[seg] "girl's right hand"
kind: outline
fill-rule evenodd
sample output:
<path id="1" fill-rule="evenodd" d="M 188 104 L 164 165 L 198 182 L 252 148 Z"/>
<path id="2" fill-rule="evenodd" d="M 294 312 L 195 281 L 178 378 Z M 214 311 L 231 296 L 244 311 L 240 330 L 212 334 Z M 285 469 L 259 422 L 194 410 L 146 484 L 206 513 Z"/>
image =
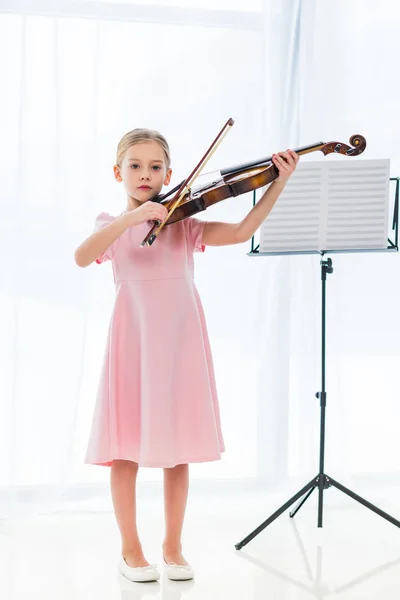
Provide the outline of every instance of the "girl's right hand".
<path id="1" fill-rule="evenodd" d="M 133 226 L 138 225 L 144 223 L 148 221 L 158 221 L 163 222 L 167 219 L 168 215 L 168 211 L 162 204 L 155 202 L 147 201 L 141 205 L 141 206 L 126 213 L 125 214 L 128 226 Z"/>

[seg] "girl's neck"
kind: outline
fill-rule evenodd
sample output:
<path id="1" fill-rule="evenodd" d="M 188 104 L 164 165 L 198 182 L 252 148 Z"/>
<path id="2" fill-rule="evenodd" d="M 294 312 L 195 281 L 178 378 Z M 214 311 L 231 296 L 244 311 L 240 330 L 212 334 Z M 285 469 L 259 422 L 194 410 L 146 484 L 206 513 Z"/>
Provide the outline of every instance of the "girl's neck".
<path id="1" fill-rule="evenodd" d="M 139 201 L 132 197 L 128 195 L 127 197 L 127 201 L 126 210 L 128 211 L 133 210 L 139 207 L 141 204 Z"/>

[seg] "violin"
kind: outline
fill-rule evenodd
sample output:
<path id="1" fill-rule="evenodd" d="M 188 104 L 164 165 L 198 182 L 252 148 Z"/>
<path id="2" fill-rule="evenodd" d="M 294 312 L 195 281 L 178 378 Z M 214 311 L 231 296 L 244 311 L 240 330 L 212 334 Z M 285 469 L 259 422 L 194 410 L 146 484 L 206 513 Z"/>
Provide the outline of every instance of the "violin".
<path id="1" fill-rule="evenodd" d="M 272 183 L 279 175 L 279 171 L 272 162 L 272 156 L 221 170 L 219 179 L 193 190 L 190 186 L 190 176 L 167 194 L 158 197 L 152 200 L 160 202 L 167 208 L 169 215 L 164 223 L 155 223 L 141 245 L 151 245 L 163 226 L 175 223 L 192 216 L 223 200 L 253 191 Z M 295 149 L 296 154 L 301 155 L 317 151 L 321 151 L 325 156 L 331 153 L 341 154 L 347 156 L 358 156 L 366 149 L 366 139 L 362 136 L 357 134 L 350 137 L 348 145 L 337 141 L 321 142 Z M 234 125 L 231 118 L 217 137 L 215 141 L 192 173 L 196 173 L 196 178 L 203 165 L 203 161 L 209 159 L 208 152 L 213 152 L 215 142 L 223 137 L 226 127 Z M 177 191 L 176 195 L 168 201 L 167 197 Z"/>

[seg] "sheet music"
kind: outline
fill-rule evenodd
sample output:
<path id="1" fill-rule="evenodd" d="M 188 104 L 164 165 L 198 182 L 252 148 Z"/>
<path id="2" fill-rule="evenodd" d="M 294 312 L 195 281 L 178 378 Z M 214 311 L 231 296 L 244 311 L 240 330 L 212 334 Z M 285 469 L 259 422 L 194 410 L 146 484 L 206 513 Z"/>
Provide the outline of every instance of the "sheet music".
<path id="1" fill-rule="evenodd" d="M 346 160 L 308 161 L 300 162 L 270 214 L 260 228 L 260 252 L 272 252 L 320 250 L 387 248 L 388 234 L 389 191 L 390 163 L 389 159 L 363 160 Z"/>

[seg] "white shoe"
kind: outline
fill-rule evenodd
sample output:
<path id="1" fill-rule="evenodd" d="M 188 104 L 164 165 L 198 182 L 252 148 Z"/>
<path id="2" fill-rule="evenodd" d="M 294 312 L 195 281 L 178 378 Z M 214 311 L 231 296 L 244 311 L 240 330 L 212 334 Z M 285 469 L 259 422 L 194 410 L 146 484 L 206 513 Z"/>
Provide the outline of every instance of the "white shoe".
<path id="1" fill-rule="evenodd" d="M 170 580 L 177 581 L 183 581 L 190 580 L 194 578 L 194 572 L 193 568 L 189 565 L 178 565 L 175 563 L 167 563 L 164 558 L 165 571 L 167 575 Z"/>
<path id="2" fill-rule="evenodd" d="M 134 568 L 129 566 L 123 557 L 118 564 L 118 571 L 128 579 L 133 582 L 147 582 L 156 581 L 160 578 L 160 574 L 158 570 L 156 565 L 152 565 L 144 567 L 140 567 Z"/>

